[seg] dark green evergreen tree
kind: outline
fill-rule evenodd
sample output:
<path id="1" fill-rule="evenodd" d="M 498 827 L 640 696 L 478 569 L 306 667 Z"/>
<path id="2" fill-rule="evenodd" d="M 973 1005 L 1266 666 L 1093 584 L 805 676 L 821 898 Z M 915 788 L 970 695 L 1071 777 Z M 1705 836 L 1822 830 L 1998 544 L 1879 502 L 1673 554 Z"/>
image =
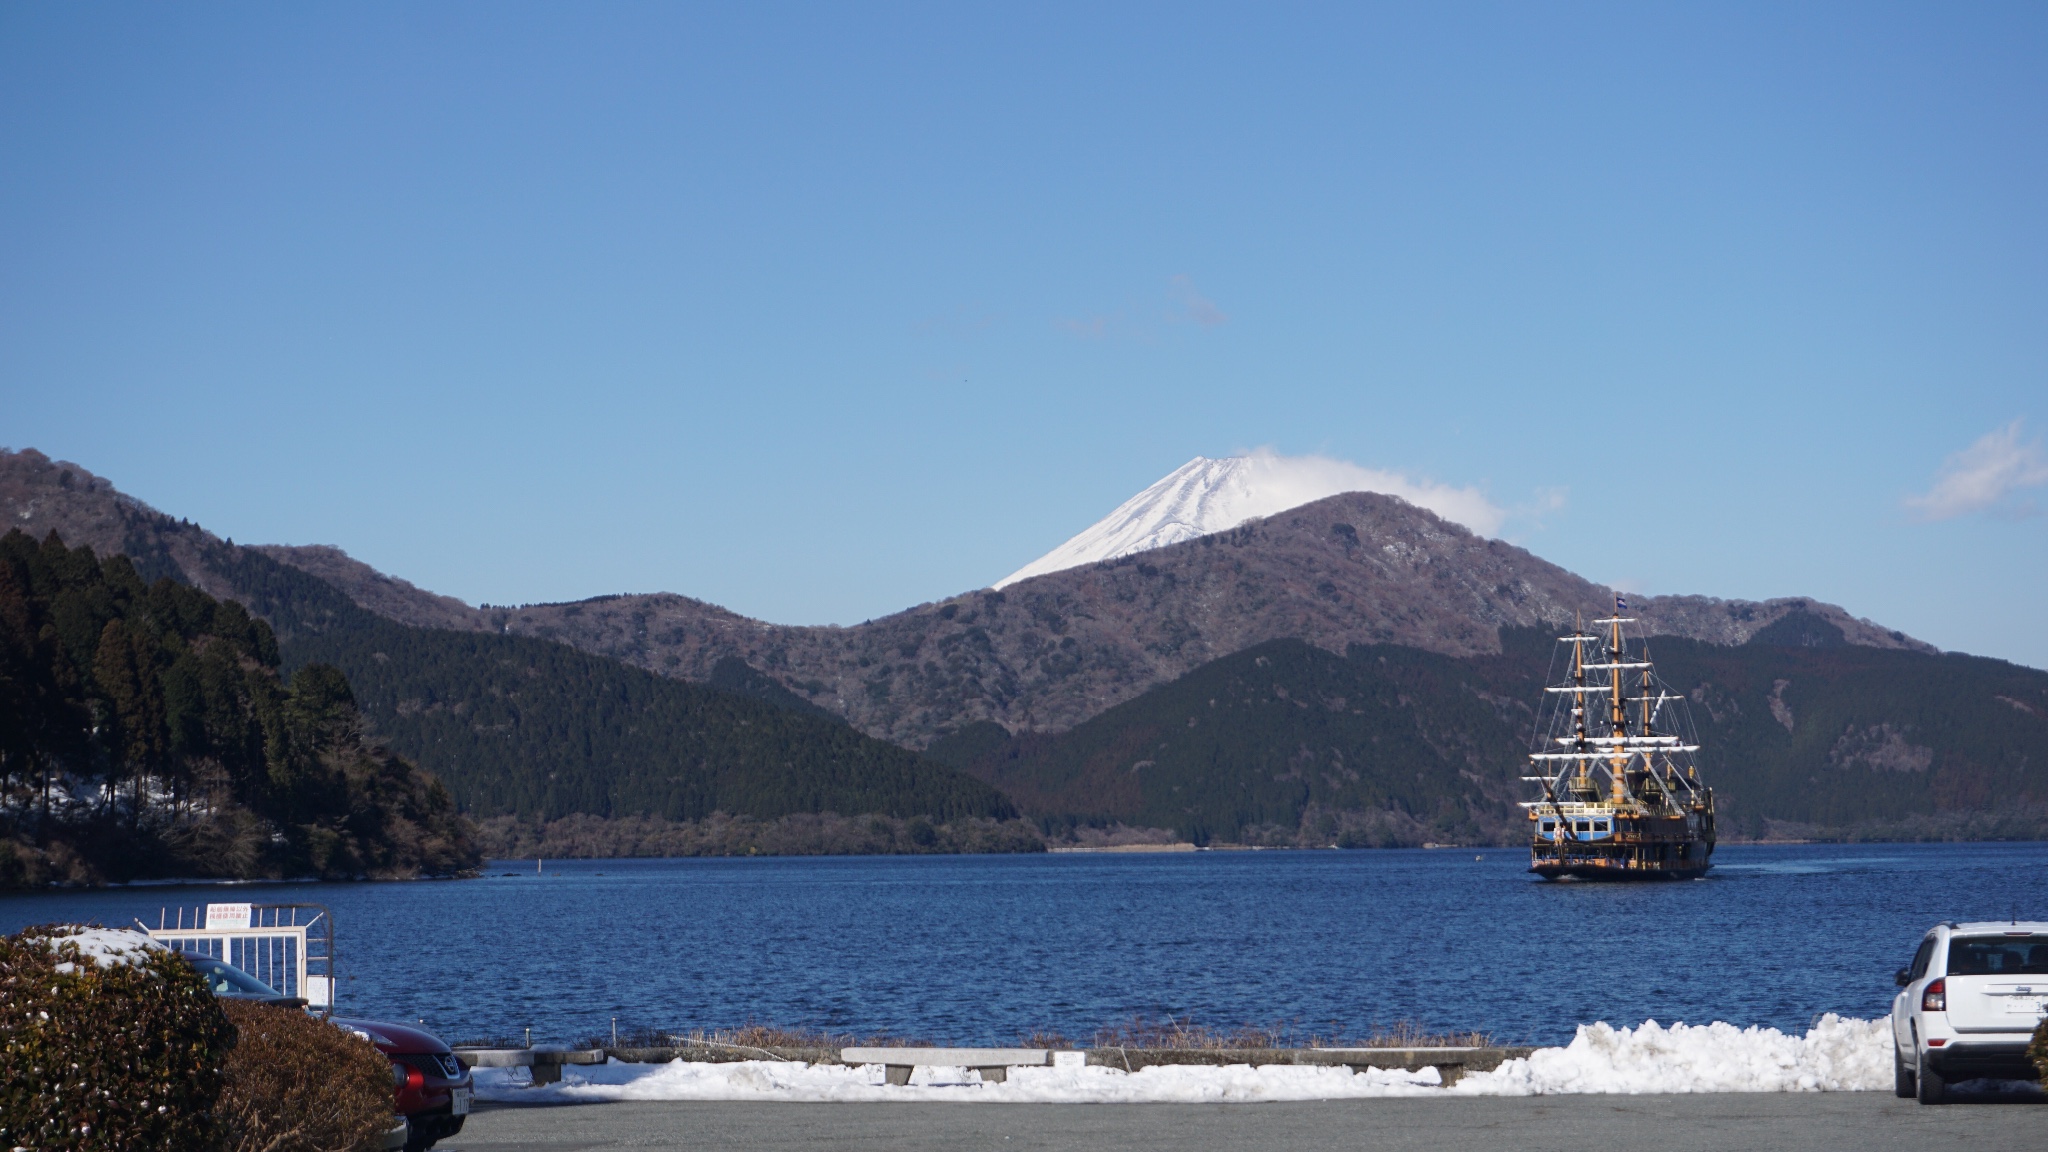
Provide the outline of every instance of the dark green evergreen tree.
<path id="1" fill-rule="evenodd" d="M 289 690 L 280 681 L 272 629 L 240 607 L 164 578 L 146 586 L 124 556 L 99 560 L 89 548 L 67 549 L 54 533 L 39 543 L 17 531 L 0 538 L 0 885 L 63 879 L 88 881 L 149 876 L 392 875 L 456 871 L 477 863 L 466 829 L 445 790 L 409 764 L 365 742 L 345 677 L 336 668 L 312 665 L 300 669 Z"/>

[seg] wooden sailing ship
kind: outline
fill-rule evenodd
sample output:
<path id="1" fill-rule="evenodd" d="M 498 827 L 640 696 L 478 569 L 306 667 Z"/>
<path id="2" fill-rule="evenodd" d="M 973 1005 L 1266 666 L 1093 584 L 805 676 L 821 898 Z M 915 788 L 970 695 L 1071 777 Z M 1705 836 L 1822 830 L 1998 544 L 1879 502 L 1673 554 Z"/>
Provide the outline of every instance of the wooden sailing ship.
<path id="1" fill-rule="evenodd" d="M 1530 757 L 1535 774 L 1524 778 L 1542 786 L 1542 797 L 1524 804 L 1531 827 L 1531 871 L 1548 879 L 1680 879 L 1700 876 L 1709 869 L 1715 844 L 1714 796 L 1700 779 L 1693 756 L 1699 749 L 1684 696 L 1672 692 L 1656 675 L 1645 640 L 1630 644 L 1624 636 L 1626 600 L 1617 596 L 1613 614 L 1558 639 L 1568 664 L 1561 679 L 1547 684 Z"/>

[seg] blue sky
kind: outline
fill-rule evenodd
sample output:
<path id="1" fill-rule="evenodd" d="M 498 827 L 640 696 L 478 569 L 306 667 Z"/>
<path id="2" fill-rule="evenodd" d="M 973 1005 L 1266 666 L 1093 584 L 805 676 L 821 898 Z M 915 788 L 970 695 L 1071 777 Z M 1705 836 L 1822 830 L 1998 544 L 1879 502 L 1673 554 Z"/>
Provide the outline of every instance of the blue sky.
<path id="1" fill-rule="evenodd" d="M 217 5 L 0 7 L 0 443 L 73 459 L 159 507 L 244 542 L 334 543 L 380 568 L 476 603 L 674 590 L 781 623 L 852 622 L 995 581 L 1190 458 L 1271 447 L 1482 491 L 1506 516 L 1503 536 L 1589 577 L 1652 592 L 1817 596 L 1944 646 L 2048 666 L 2048 469 L 2039 442 L 2048 428 L 2048 8 L 1846 5 Z"/>

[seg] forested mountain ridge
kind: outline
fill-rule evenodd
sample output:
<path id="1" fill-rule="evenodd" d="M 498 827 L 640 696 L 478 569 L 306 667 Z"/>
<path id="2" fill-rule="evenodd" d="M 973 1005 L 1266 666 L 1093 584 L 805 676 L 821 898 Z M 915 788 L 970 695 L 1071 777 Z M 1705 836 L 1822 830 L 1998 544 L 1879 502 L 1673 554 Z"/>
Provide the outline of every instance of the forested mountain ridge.
<path id="1" fill-rule="evenodd" d="M 0 887 L 161 877 L 392 877 L 454 873 L 479 863 L 469 830 L 442 787 L 411 764 L 364 740 L 349 684 L 331 665 L 306 664 L 285 685 L 273 630 L 232 601 L 221 601 L 163 576 L 147 585 L 126 558 L 67 548 L 54 533 L 40 542 L 12 530 L 0 540 Z"/>
<path id="2" fill-rule="evenodd" d="M 1513 837 L 1526 719 L 1552 623 L 1606 603 L 1607 590 L 1387 498 L 1354 493 L 1179 545 L 927 605 L 855 628 L 773 628 L 680 596 L 608 597 L 575 604 L 475 610 L 382 576 L 330 549 L 239 547 L 127 499 L 91 475 L 22 452 L 0 457 L 0 509 L 28 521 L 73 520 L 140 550 L 136 568 L 230 590 L 276 627 L 283 664 L 332 661 L 356 683 L 367 723 L 394 746 L 446 774 L 454 793 L 524 845 L 632 843 L 668 851 L 783 850 L 801 813 L 857 806 L 892 814 L 873 826 L 841 820 L 809 850 L 932 850 L 1015 837 L 969 827 L 1011 810 L 999 787 L 1049 827 L 1085 822 L 1173 827 L 1190 836 L 1283 843 L 1389 843 Z M 1668 597 L 1637 604 L 1650 630 L 1705 636 L 1656 640 L 1668 676 L 1688 676 L 1731 836 L 1996 836 L 2047 832 L 2034 728 L 2048 713 L 2034 670 L 1950 655 L 1807 600 L 1752 604 Z M 929 760 L 864 740 L 835 717 L 935 741 Z M 967 819 L 956 834 L 907 840 L 910 819 Z M 364 606 L 457 626 L 411 629 Z M 592 831 L 580 813 L 640 822 Z M 709 686 L 647 673 L 651 666 L 708 679 Z M 978 781 L 930 762 L 969 767 Z"/>
<path id="3" fill-rule="evenodd" d="M 557 643 L 524 636 L 403 626 L 365 610 L 323 581 L 252 549 L 214 543 L 197 550 L 215 578 L 245 590 L 251 608 L 278 626 L 286 666 L 322 660 L 342 669 L 361 694 L 363 711 L 383 740 L 432 769 L 468 813 L 550 820 L 575 813 L 701 821 L 714 813 L 770 819 L 796 813 L 1006 819 L 1016 815 L 1008 800 L 982 782 L 851 728 L 794 700 L 774 700 L 778 688 L 739 663 L 725 666 L 725 688 L 668 678 Z"/>
<path id="4" fill-rule="evenodd" d="M 810 814 L 874 815 L 912 822 L 900 850 L 1036 847 L 1036 834 L 988 824 L 1013 818 L 1016 811 L 995 789 L 952 769 L 861 733 L 794 700 L 770 702 L 779 689 L 736 662 L 721 672 L 730 690 L 672 680 L 554 643 L 521 637 L 405 627 L 369 613 L 323 582 L 251 550 L 203 540 L 197 553 L 218 579 L 243 589 L 263 617 L 252 619 L 232 600 L 219 608 L 257 631 L 269 661 L 343 694 L 350 718 L 359 714 L 376 737 L 435 771 L 434 791 L 476 816 L 545 821 L 576 815 L 651 818 L 664 827 L 730 815 L 762 833 L 756 839 L 806 850 L 801 823 L 778 831 L 780 818 Z M 211 598 L 162 577 L 151 594 Z M 647 837 L 654 844 L 690 839 L 688 826 Z M 208 865 L 186 862 L 180 875 L 213 875 Z M 109 559 L 111 571 L 134 573 L 127 557 Z M 278 621 L 281 643 L 265 619 Z"/>
<path id="5" fill-rule="evenodd" d="M 1301 846 L 1520 842 L 1526 835 L 1517 801 L 1529 799 L 1523 756 L 1554 642 L 1547 631 L 1511 628 L 1498 653 L 1454 658 L 1397 645 L 1358 645 L 1343 657 L 1293 640 L 1274 641 L 1225 657 L 1060 734 L 1008 734 L 993 724 L 966 728 L 927 750 L 1005 789 L 1027 813 L 1043 818 L 1172 828 L 1185 837 Z M 1719 797 L 1723 836 L 1830 839 L 2035 837 L 2048 835 L 2048 673 L 1985 658 L 1809 642 L 1828 634 L 1819 618 L 1786 617 L 1786 627 L 1732 647 L 1666 637 L 1652 644 L 1661 676 L 1688 695 L 1703 746 L 1701 771 Z"/>
<path id="6" fill-rule="evenodd" d="M 993 720 L 1012 730 L 1061 731 L 1213 659 L 1277 638 L 1295 638 L 1340 654 L 1355 643 L 1392 643 L 1459 657 L 1493 651 L 1500 628 L 1559 624 L 1612 603 L 1612 593 L 1503 542 L 1483 539 L 1393 497 L 1350 492 L 1196 540 L 956 597 L 848 628 L 795 628 L 761 624 L 685 597 L 653 594 L 487 611 L 492 627 L 555 639 L 674 675 L 701 679 L 718 660 L 735 654 L 868 732 L 914 747 L 976 720 Z M 1736 644 L 1794 613 L 1815 620 L 1826 638 L 1879 647 L 1928 648 L 1829 606 L 1797 598 L 1756 604 L 1691 596 L 1631 601 L 1650 631 Z"/>
<path id="7" fill-rule="evenodd" d="M 333 549 L 264 546 L 266 557 L 320 576 L 360 605 L 406 624 L 549 638 L 668 676 L 710 681 L 721 660 L 738 658 L 800 697 L 874 735 L 915 748 L 980 719 L 1023 731 L 1061 731 L 1215 659 L 1268 640 L 1293 637 L 1335 653 L 1357 643 L 1399 644 L 1457 657 L 1495 651 L 1499 628 L 1554 624 L 1609 603 L 1610 592 L 1508 544 L 1479 537 L 1392 497 L 1352 492 L 1189 542 L 1020 582 L 1001 592 L 975 591 L 848 628 L 769 625 L 678 594 L 611 596 L 575 603 L 475 610 L 383 575 Z M 23 523 L 92 531 L 95 547 L 107 540 L 216 594 L 243 594 L 226 553 L 247 554 L 128 499 L 81 469 L 26 452 L 0 455 L 0 510 Z M 1817 621 L 1815 641 L 1926 650 L 1928 646 L 1822 603 L 1794 598 L 1759 603 L 1659 596 L 1633 603 L 1650 631 L 1735 645 L 1793 615 Z"/>
<path id="8" fill-rule="evenodd" d="M 802 813 L 1008 819 L 1017 813 L 996 788 L 909 750 L 863 735 L 833 717 L 811 715 L 736 692 L 660 676 L 556 643 L 527 637 L 409 628 L 371 617 L 347 628 L 304 633 L 284 643 L 287 660 L 328 662 L 346 671 L 381 736 L 432 765 L 467 810 L 478 815 L 552 819 L 578 813 L 609 817 L 649 815 L 675 821 L 707 820 L 715 813 L 771 818 Z"/>

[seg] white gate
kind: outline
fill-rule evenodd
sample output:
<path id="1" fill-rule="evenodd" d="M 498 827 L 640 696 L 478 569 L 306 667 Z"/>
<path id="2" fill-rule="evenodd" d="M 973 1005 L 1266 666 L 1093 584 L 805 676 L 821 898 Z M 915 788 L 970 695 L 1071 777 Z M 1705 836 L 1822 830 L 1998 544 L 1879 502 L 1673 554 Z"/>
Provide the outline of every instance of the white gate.
<path id="1" fill-rule="evenodd" d="M 312 1008 L 332 1011 L 335 991 L 332 917 L 325 906 L 308 904 L 213 903 L 197 909 L 179 908 L 174 918 L 168 908 L 160 910 L 159 925 L 152 927 L 136 922 L 148 935 L 177 950 L 221 960 L 245 971 L 284 995 L 304 998 Z"/>

